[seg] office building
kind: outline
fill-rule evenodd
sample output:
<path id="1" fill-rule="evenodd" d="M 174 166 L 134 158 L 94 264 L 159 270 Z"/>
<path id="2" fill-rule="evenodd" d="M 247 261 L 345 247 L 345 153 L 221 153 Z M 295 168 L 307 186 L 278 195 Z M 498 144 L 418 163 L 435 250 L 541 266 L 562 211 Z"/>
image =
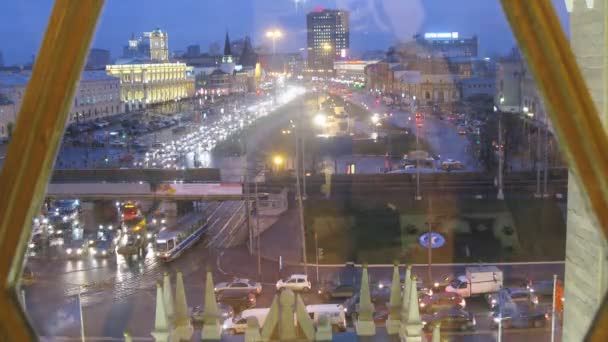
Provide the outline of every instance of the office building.
<path id="1" fill-rule="evenodd" d="M 189 57 L 197 57 L 201 54 L 200 45 L 196 44 L 197 45 L 189 45 L 186 50 L 185 57 L 191 58 Z"/>
<path id="2" fill-rule="evenodd" d="M 105 66 L 111 63 L 110 56 L 110 50 L 94 48 L 89 51 L 85 67 L 86 70 L 105 70 Z"/>
<path id="3" fill-rule="evenodd" d="M 83 71 L 74 98 L 67 123 L 91 121 L 124 112 L 120 100 L 120 82 L 118 78 L 107 75 L 104 71 Z M 6 138 L 10 135 L 20 109 L 31 74 L 28 70 L 17 73 L 0 73 L 0 136 Z"/>
<path id="4" fill-rule="evenodd" d="M 475 36 L 469 38 L 463 37 L 457 32 L 441 32 L 437 33 L 433 32 L 429 32 L 422 34 L 418 34 L 414 36 L 418 50 L 417 54 L 426 57 L 477 57 L 478 53 L 478 38 Z"/>
<path id="5" fill-rule="evenodd" d="M 307 35 L 308 71 L 321 76 L 325 75 L 332 75 L 335 61 L 348 58 L 350 45 L 349 29 L 349 12 L 341 10 L 336 10 L 322 9 L 324 10 L 314 11 L 307 14 Z"/>
<path id="6" fill-rule="evenodd" d="M 143 35 L 137 38 L 133 34 L 127 45 L 123 49 L 123 58 L 128 59 L 140 59 L 156 61 L 168 61 L 169 57 L 168 48 L 168 34 L 158 28 L 150 32 L 144 32 Z"/>

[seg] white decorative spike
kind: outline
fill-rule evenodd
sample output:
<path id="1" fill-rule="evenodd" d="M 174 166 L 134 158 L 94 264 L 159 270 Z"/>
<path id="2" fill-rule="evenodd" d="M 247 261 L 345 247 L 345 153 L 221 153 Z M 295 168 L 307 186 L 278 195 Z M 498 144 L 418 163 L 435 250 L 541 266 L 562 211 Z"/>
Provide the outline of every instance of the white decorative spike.
<path id="1" fill-rule="evenodd" d="M 177 272 L 176 279 L 175 309 L 174 311 L 175 315 L 175 324 L 172 335 L 173 339 L 177 341 L 184 340 L 188 341 L 192 339 L 193 329 L 189 315 L 187 302 L 183 280 L 182 272 Z"/>
<path id="2" fill-rule="evenodd" d="M 165 272 L 163 279 L 163 295 L 166 312 L 167 317 L 170 323 L 173 323 L 174 319 L 174 303 L 172 290 L 171 281 L 169 273 Z"/>
<path id="3" fill-rule="evenodd" d="M 375 336 L 376 330 L 373 318 L 373 313 L 375 310 L 373 303 L 371 301 L 371 296 L 369 286 L 369 279 L 367 267 L 364 265 L 362 273 L 358 318 L 354 325 L 358 336 Z"/>
<path id="4" fill-rule="evenodd" d="M 390 298 L 389 303 L 389 316 L 386 325 L 387 331 L 389 335 L 395 335 L 399 334 L 400 325 L 401 309 L 402 298 L 401 297 L 401 285 L 399 275 L 399 268 L 398 264 L 395 264 L 393 274 L 391 286 Z"/>
<path id="5" fill-rule="evenodd" d="M 422 323 L 420 317 L 418 297 L 418 292 L 415 284 L 417 280 L 415 276 L 414 276 L 411 281 L 409 300 L 408 306 L 409 305 L 407 321 L 406 326 L 406 342 L 422 342 Z"/>
<path id="6" fill-rule="evenodd" d="M 251 316 L 247 318 L 247 327 L 245 332 L 244 337 L 245 342 L 258 342 L 262 341 L 260 330 L 259 322 L 255 316 Z M 205 340 L 204 337 L 203 340 Z"/>
<path id="7" fill-rule="evenodd" d="M 218 308 L 214 291 L 214 283 L 211 271 L 207 271 L 204 299 L 204 306 L 203 327 L 201 333 L 201 339 L 206 341 L 221 340 L 221 325 L 220 325 Z"/>
<path id="8" fill-rule="evenodd" d="M 167 317 L 165 307 L 165 302 L 163 292 L 163 288 L 160 282 L 157 285 L 156 306 L 155 319 L 154 330 L 151 334 L 154 338 L 156 342 L 168 342 L 170 334 L 169 329 L 169 322 L 167 321 Z"/>
<path id="9" fill-rule="evenodd" d="M 132 338 L 129 332 L 124 332 L 124 342 L 132 342 Z"/>
<path id="10" fill-rule="evenodd" d="M 593 9 L 594 7 L 594 0 L 585 0 L 586 2 L 587 8 L 589 9 Z"/>
<path id="11" fill-rule="evenodd" d="M 440 339 L 440 323 L 434 326 L 432 338 L 432 342 L 441 342 Z"/>
<path id="12" fill-rule="evenodd" d="M 411 265 L 407 265 L 404 282 L 404 289 L 402 298 L 401 313 L 401 318 L 400 316 L 401 322 L 400 327 L 399 334 L 402 340 L 406 337 L 406 329 L 407 319 L 409 307 L 409 296 L 411 285 Z"/>
<path id="13" fill-rule="evenodd" d="M 572 13 L 573 9 L 573 6 L 574 0 L 565 0 L 565 4 L 566 8 L 569 13 Z"/>

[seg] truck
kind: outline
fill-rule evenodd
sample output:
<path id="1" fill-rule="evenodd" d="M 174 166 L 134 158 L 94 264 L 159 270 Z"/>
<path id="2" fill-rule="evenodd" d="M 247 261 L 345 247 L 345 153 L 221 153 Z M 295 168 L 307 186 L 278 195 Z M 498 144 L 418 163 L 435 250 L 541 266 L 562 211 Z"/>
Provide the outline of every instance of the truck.
<path id="1" fill-rule="evenodd" d="M 479 295 L 483 295 L 498 292 L 503 285 L 503 272 L 495 266 L 477 266 L 473 267 L 466 267 L 465 274 L 457 277 L 445 289 L 446 292 L 454 292 L 465 298 Z"/>

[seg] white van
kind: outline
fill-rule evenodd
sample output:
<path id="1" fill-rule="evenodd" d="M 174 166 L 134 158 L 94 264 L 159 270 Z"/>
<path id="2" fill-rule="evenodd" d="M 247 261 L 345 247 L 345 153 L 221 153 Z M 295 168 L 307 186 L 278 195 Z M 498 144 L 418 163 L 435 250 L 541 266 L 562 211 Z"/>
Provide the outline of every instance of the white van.
<path id="1" fill-rule="evenodd" d="M 495 266 L 480 266 L 478 267 L 467 267 L 465 270 L 465 275 L 458 276 L 450 285 L 445 288 L 445 292 L 453 292 L 458 294 L 463 297 L 467 298 L 472 296 L 484 294 L 495 293 L 501 289 L 503 285 L 503 272 Z"/>
<path id="2" fill-rule="evenodd" d="M 231 335 L 240 334 L 244 334 L 246 330 L 247 326 L 247 319 L 250 317 L 256 317 L 258 321 L 259 326 L 262 327 L 270 310 L 269 308 L 255 308 L 245 310 L 240 314 L 233 317 L 225 320 L 222 326 L 224 332 Z"/>
<path id="3" fill-rule="evenodd" d="M 307 305 L 306 309 L 316 327 L 317 323 L 318 325 L 319 320 L 322 315 L 326 315 L 330 321 L 334 332 L 345 332 L 347 327 L 346 322 L 345 311 L 343 306 L 339 304 L 319 304 L 317 305 Z"/>

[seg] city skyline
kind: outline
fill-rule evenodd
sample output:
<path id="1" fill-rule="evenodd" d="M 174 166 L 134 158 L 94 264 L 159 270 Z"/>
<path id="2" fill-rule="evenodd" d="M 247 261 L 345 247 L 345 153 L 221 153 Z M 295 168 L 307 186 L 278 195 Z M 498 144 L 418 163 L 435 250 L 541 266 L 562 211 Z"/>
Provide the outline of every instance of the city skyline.
<path id="1" fill-rule="evenodd" d="M 235 0 L 228 5 L 220 1 L 190 2 L 186 0 L 176 1 L 166 8 L 161 0 L 150 0 L 143 11 L 140 2 L 106 2 L 91 48 L 109 49 L 114 58 L 121 55 L 121 50 L 133 32 L 137 34 L 159 27 L 170 34 L 169 51 L 185 50 L 188 45 L 199 44 L 202 51 L 207 51 L 209 44 L 222 41 L 226 30 L 235 38 L 250 35 L 255 46 L 271 44 L 263 35 L 268 28 L 280 28 L 290 38 L 281 40 L 277 45 L 277 52 L 294 52 L 306 46 L 306 13 L 320 7 L 351 11 L 351 49 L 355 52 L 380 49 L 385 50 L 397 41 L 408 41 L 418 32 L 447 32 L 458 31 L 463 36 L 478 35 L 480 40 L 480 56 L 507 53 L 515 43 L 498 1 L 468 0 L 467 5 L 447 6 L 445 0 L 412 1 L 405 3 L 395 0 L 384 1 L 366 0 L 332 0 L 300 1 L 297 9 L 292 0 Z M 37 52 L 52 6 L 52 0 L 44 0 L 37 4 L 25 3 L 11 3 L 3 5 L 5 12 L 10 19 L 0 23 L 0 34 L 9 37 L 20 36 L 19 40 L 6 41 L 3 47 L 5 65 L 28 63 Z M 563 0 L 553 0 L 567 33 L 567 14 Z M 400 13 L 406 13 L 411 20 L 404 20 Z M 131 16 L 132 13 L 145 13 L 140 16 Z M 480 18 L 476 22 L 470 18 Z"/>

